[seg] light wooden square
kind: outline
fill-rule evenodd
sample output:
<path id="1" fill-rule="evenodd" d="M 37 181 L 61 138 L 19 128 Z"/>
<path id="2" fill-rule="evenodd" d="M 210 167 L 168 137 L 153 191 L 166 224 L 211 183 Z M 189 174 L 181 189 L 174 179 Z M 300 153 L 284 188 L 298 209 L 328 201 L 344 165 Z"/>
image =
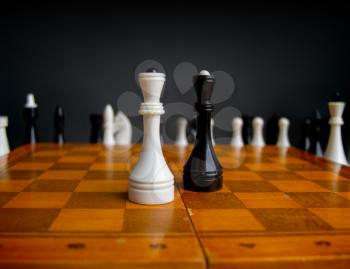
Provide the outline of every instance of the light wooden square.
<path id="1" fill-rule="evenodd" d="M 300 205 L 291 198 L 288 195 L 281 192 L 271 192 L 267 193 L 259 192 L 255 193 L 249 192 L 251 193 L 235 193 L 236 197 L 238 197 L 238 199 L 242 201 L 247 208 L 298 208 L 302 206 Z"/>
<path id="2" fill-rule="evenodd" d="M 122 230 L 123 225 L 124 213 L 124 209 L 62 209 L 58 216 L 52 224 L 49 230 L 52 231 L 85 231 L 117 232 Z"/>
<path id="3" fill-rule="evenodd" d="M 230 231 L 255 231 L 264 230 L 263 226 L 259 223 L 249 210 L 245 209 L 191 209 L 190 214 L 193 222 L 196 228 L 199 232 Z"/>
<path id="4" fill-rule="evenodd" d="M 17 194 L 14 198 L 4 205 L 4 208 L 62 208 L 68 200 L 71 194 L 70 192 L 22 192 Z"/>
<path id="5" fill-rule="evenodd" d="M 284 192 L 328 192 L 330 191 L 326 189 L 315 183 L 308 180 L 270 180 L 269 182 L 275 186 L 279 189 Z"/>

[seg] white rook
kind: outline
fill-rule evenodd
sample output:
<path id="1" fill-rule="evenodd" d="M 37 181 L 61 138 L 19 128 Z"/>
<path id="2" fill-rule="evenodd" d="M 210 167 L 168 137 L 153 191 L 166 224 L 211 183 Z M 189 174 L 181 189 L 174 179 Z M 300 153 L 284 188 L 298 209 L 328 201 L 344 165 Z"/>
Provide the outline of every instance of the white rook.
<path id="1" fill-rule="evenodd" d="M 5 155 L 9 153 L 9 145 L 7 136 L 6 132 L 6 128 L 8 125 L 8 117 L 4 116 L 0 116 L 0 156 L 1 156 Z"/>
<path id="2" fill-rule="evenodd" d="M 341 127 L 344 123 L 342 116 L 345 106 L 345 102 L 329 102 L 328 105 L 329 106 L 330 118 L 329 123 L 331 127 L 330 134 L 327 146 L 324 157 L 329 160 L 345 165 L 349 165 L 346 159 L 344 150 L 343 145 L 341 131 Z"/>
<path id="3" fill-rule="evenodd" d="M 144 73 L 140 73 L 138 77 L 144 100 L 140 107 L 139 114 L 143 115 L 144 129 L 143 144 L 139 160 L 129 175 L 128 194 L 129 200 L 136 203 L 145 204 L 162 204 L 170 202 L 174 200 L 174 177 L 167 165 L 163 155 L 160 140 L 160 115 L 164 113 L 163 105 L 160 102 L 160 97 L 165 81 L 165 74 L 159 73 L 154 69 L 149 69 Z"/>

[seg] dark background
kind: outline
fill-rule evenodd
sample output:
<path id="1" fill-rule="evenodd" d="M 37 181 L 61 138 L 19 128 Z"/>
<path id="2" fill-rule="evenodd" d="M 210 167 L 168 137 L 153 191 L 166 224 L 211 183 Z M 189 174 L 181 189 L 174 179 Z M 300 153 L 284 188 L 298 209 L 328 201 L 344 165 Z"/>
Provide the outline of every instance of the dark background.
<path id="1" fill-rule="evenodd" d="M 88 142 L 90 129 L 89 113 L 102 113 L 105 104 L 110 103 L 116 108 L 118 97 L 126 91 L 140 92 L 135 81 L 134 73 L 138 65 L 149 58 L 161 63 L 167 74 L 167 84 L 162 100 L 165 104 L 175 102 L 186 102 L 191 105 L 195 100 L 193 91 L 182 94 L 177 88 L 171 73 L 179 63 L 189 62 L 201 69 L 225 71 L 233 77 L 236 89 L 230 99 L 216 105 L 217 110 L 230 106 L 245 114 L 262 116 L 267 122 L 274 113 L 289 117 L 291 121 L 290 135 L 292 144 L 296 145 L 301 137 L 301 125 L 304 118 L 311 116 L 315 108 L 319 109 L 326 122 L 328 115 L 327 102 L 335 91 L 340 91 L 345 101 L 349 100 L 350 41 L 349 28 L 349 5 L 325 4 L 285 4 L 273 5 L 263 4 L 229 5 L 217 1 L 208 4 L 184 4 L 171 2 L 138 4 L 134 2 L 129 6 L 97 3 L 91 4 L 53 4 L 19 3 L 1 8 L 0 67 L 0 114 L 8 115 L 10 123 L 8 130 L 9 138 L 12 148 L 22 144 L 24 123 L 21 113 L 27 92 L 33 92 L 39 105 L 38 131 L 41 141 L 51 141 L 53 136 L 53 112 L 56 104 L 63 104 L 66 116 L 66 136 L 68 142 Z M 348 105 L 344 115 L 346 123 L 343 129 L 343 137 L 346 147 L 350 141 L 350 109 Z M 226 130 L 215 128 L 215 135 L 222 142 L 228 142 L 231 133 Z M 174 117 L 170 117 L 163 130 L 170 138 L 174 137 Z M 142 117 L 131 117 L 134 127 L 142 130 Z M 233 115 L 218 118 L 228 126 Z M 327 125 L 322 132 L 323 141 L 327 141 L 328 131 Z M 137 111 L 138 105 L 130 104 Z M 135 142 L 141 137 L 134 136 Z"/>

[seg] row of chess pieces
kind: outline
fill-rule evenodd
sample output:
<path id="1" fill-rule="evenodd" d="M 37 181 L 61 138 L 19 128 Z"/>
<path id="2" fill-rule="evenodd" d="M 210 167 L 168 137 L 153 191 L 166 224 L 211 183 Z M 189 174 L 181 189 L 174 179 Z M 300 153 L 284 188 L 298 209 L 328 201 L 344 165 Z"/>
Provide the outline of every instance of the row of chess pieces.
<path id="1" fill-rule="evenodd" d="M 90 115 L 91 126 L 90 143 L 102 143 L 107 146 L 121 145 L 126 146 L 132 144 L 132 125 L 128 117 L 120 110 L 115 115 L 112 106 L 109 104 L 105 107 L 103 115 L 96 114 Z M 343 122 L 341 118 L 344 109 L 345 103 L 341 102 L 329 102 L 329 109 L 332 116 L 329 122 L 331 126 L 331 131 L 326 151 L 323 153 L 319 141 L 314 142 L 315 146 L 314 150 L 311 150 L 311 135 L 305 135 L 303 149 L 311 152 L 320 157 L 324 157 L 335 162 L 343 164 L 348 164 L 344 152 L 340 129 Z M 264 120 L 260 117 L 256 117 L 249 122 L 241 117 L 234 117 L 232 120 L 232 137 L 229 145 L 235 148 L 240 148 L 245 145 L 244 140 L 249 144 L 256 147 L 262 147 L 266 145 L 263 134 Z M 34 94 L 28 94 L 26 103 L 24 106 L 24 116 L 27 122 L 25 134 L 25 143 L 35 143 L 38 141 L 35 121 L 38 115 Z M 176 137 L 174 143 L 179 146 L 186 146 L 190 144 L 188 137 L 191 135 L 194 141 L 196 134 L 195 120 L 189 121 L 183 117 L 178 117 L 176 124 Z M 61 144 L 65 143 L 64 128 L 64 115 L 62 106 L 57 106 L 54 113 L 55 133 L 53 142 Z M 283 148 L 290 147 L 289 132 L 290 121 L 284 117 L 278 118 L 278 133 L 276 146 Z M 8 118 L 5 116 L 0 116 L 0 156 L 7 154 L 10 150 L 5 128 L 8 126 Z M 242 132 L 244 124 L 251 125 L 252 133 L 249 138 L 243 139 Z M 213 129 L 215 124 L 213 119 L 211 119 L 211 138 L 213 146 L 216 144 Z M 311 120 L 307 119 L 304 128 L 309 129 L 311 124 Z M 320 116 L 316 116 L 316 121 Z M 319 128 L 318 125 L 313 128 Z"/>
<path id="2" fill-rule="evenodd" d="M 139 83 L 144 99 L 139 108 L 139 114 L 143 116 L 143 142 L 139 158 L 129 175 L 128 188 L 128 196 L 130 201 L 142 204 L 162 204 L 174 200 L 174 177 L 163 156 L 161 140 L 159 129 L 161 115 L 165 113 L 163 105 L 160 100 L 166 78 L 164 74 L 152 68 L 138 75 Z M 214 148 L 215 140 L 213 133 L 214 121 L 211 116 L 214 109 L 211 98 L 215 83 L 215 77 L 204 70 L 193 76 L 193 87 L 197 96 L 197 101 L 194 106 L 196 111 L 195 125 L 191 124 L 184 118 L 177 118 L 177 135 L 175 144 L 181 147 L 188 145 L 187 134 L 188 126 L 196 133 L 191 153 L 183 169 L 183 175 L 184 189 L 202 192 L 216 191 L 222 188 L 223 182 L 223 169 L 216 156 Z M 103 116 L 91 115 L 92 126 L 97 123 L 102 125 L 102 143 L 108 147 L 116 145 L 131 145 L 132 125 L 126 115 L 120 111 L 115 116 L 111 105 L 106 105 Z M 347 165 L 341 134 L 341 127 L 343 123 L 342 115 L 346 104 L 339 100 L 333 100 L 328 103 L 330 115 L 329 124 L 331 128 L 326 151 L 324 157 L 335 162 Z M 25 143 L 37 143 L 36 120 L 38 116 L 38 107 L 33 94 L 28 94 L 26 103 L 24 107 L 24 116 L 26 121 L 25 136 Z M 252 120 L 252 138 L 249 145 L 259 148 L 265 146 L 265 142 L 263 134 L 264 121 L 261 117 L 257 117 Z M 231 146 L 235 148 L 242 148 L 244 144 L 242 136 L 242 128 L 247 127 L 242 118 L 236 116 L 232 121 L 232 133 Z M 276 145 L 281 148 L 288 148 L 290 144 L 288 134 L 288 130 L 290 123 L 288 119 L 283 117 L 278 120 L 279 133 Z M 59 105 L 55 112 L 55 143 L 64 143 L 64 120 L 63 109 Z M 0 154 L 7 154 L 9 150 L 6 132 L 8 121 L 7 117 L 0 117 Z M 99 134 L 98 129 L 93 128 L 91 139 L 98 139 Z"/>

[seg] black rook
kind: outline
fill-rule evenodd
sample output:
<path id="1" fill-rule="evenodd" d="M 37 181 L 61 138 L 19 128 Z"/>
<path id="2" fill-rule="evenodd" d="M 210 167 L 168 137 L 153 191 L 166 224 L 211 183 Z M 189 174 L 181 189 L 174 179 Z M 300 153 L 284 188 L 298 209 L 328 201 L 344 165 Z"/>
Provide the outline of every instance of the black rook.
<path id="1" fill-rule="evenodd" d="M 206 71 L 201 71 L 198 75 L 194 76 L 194 86 L 197 96 L 197 100 L 195 107 L 198 113 L 197 120 L 197 126 L 196 139 L 194 145 L 194 147 L 189 159 L 185 165 L 184 168 L 183 180 L 185 189 L 194 191 L 207 192 L 219 190 L 222 186 L 222 168 L 216 156 L 212 145 L 210 127 L 211 117 L 214 107 L 210 100 L 215 82 L 215 78 Z"/>

